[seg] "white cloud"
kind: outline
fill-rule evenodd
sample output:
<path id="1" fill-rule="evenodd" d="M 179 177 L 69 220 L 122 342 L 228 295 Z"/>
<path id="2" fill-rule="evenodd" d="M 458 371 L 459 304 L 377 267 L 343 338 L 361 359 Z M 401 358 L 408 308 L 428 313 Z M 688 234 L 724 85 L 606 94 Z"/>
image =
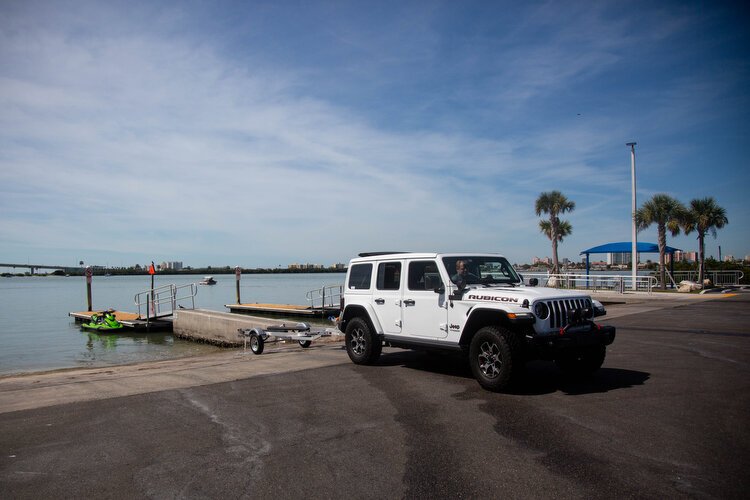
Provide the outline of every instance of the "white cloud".
<path id="1" fill-rule="evenodd" d="M 369 46 L 358 33 L 335 32 L 358 51 L 375 51 L 372 60 L 337 60 L 343 72 L 330 74 L 331 68 L 269 63 L 261 46 L 245 47 L 240 60 L 221 51 L 222 44 L 189 37 L 173 28 L 190 13 L 162 14 L 145 30 L 133 18 L 113 19 L 105 6 L 97 6 L 89 23 L 68 12 L 57 20 L 16 17 L 0 25 L 0 147 L 0 231 L 15 248 L 51 240 L 60 248 L 81 248 L 81 228 L 95 228 L 101 239 L 84 244 L 105 253 L 109 248 L 135 255 L 162 254 L 165 260 L 195 258 L 191 265 L 219 264 L 228 259 L 245 266 L 277 264 L 276 260 L 344 260 L 357 251 L 386 248 L 429 249 L 497 249 L 520 261 L 548 253 L 548 243 L 538 230 L 532 202 L 542 190 L 561 189 L 577 203 L 570 246 L 628 238 L 627 220 L 619 220 L 618 203 L 629 211 L 628 157 L 624 145 L 632 117 L 612 116 L 612 106 L 591 117 L 548 120 L 523 117 L 535 105 L 617 66 L 624 51 L 640 41 L 627 35 L 628 23 L 601 24 L 599 9 L 575 23 L 576 28 L 551 29 L 552 18 L 531 18 L 517 28 L 527 42 L 503 46 L 503 52 L 491 57 L 482 49 L 461 68 L 469 77 L 444 83 L 449 90 L 426 97 L 424 102 L 404 102 L 402 96 L 378 95 L 384 105 L 399 102 L 422 119 L 419 126 L 394 127 L 365 108 L 315 90 L 314 83 L 349 77 L 370 78 L 371 89 L 412 77 L 397 72 L 412 63 L 424 68 L 440 58 L 440 36 L 425 22 L 414 40 L 402 32 Z M 710 92 L 710 80 L 684 79 L 669 99 L 654 99 L 647 119 L 654 127 L 669 126 L 668 115 L 690 123 L 690 96 L 699 93 L 714 102 L 722 94 Z M 491 78 L 475 86 L 471 77 L 483 64 Z M 528 34 L 547 24 L 548 37 L 535 42 Z M 419 48 L 398 53 L 396 39 Z M 671 23 L 658 40 L 679 29 L 680 23 Z M 464 110 L 464 103 L 478 104 L 475 114 Z M 445 96 L 459 100 L 450 106 L 441 101 Z M 427 109 L 445 105 L 434 117 Z M 408 23 L 396 23 L 394 29 L 406 30 Z M 435 77 L 456 75 L 435 70 Z M 135 18 L 146 17 L 140 5 Z"/>

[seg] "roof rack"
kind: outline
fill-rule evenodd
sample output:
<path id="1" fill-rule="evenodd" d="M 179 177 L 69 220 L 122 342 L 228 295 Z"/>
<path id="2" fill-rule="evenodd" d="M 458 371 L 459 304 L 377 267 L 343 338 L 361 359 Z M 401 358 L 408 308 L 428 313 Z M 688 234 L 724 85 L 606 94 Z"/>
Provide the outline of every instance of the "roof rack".
<path id="1" fill-rule="evenodd" d="M 383 255 L 396 254 L 401 254 L 410 253 L 412 252 L 400 251 L 379 251 L 377 252 L 364 252 L 357 255 L 360 257 L 367 257 Z"/>

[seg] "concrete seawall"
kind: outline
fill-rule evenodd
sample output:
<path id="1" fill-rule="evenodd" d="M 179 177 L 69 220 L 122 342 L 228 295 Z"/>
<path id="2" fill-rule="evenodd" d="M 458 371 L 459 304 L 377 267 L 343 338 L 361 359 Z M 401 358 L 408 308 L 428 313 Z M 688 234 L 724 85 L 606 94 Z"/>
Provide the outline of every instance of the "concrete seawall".
<path id="1" fill-rule="evenodd" d="M 299 324 L 299 320 L 267 318 L 200 309 L 192 310 L 182 309 L 176 311 L 173 324 L 173 333 L 177 337 L 204 342 L 225 347 L 240 347 L 244 345 L 244 339 L 238 333 L 239 328 L 266 328 L 272 325 L 278 325 L 284 323 L 288 325 Z M 335 334 L 328 340 L 340 340 L 344 337 Z M 311 330 L 323 330 L 326 328 L 313 326 Z"/>

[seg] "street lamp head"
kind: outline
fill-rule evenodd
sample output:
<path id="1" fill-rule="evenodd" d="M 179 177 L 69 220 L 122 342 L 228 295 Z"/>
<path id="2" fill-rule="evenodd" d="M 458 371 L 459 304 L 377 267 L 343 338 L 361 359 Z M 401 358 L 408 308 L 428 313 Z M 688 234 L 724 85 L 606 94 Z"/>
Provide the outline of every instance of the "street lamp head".
<path id="1" fill-rule="evenodd" d="M 638 143 L 634 142 L 628 142 L 630 143 L 626 143 L 626 145 L 631 147 L 631 148 L 635 146 Z"/>

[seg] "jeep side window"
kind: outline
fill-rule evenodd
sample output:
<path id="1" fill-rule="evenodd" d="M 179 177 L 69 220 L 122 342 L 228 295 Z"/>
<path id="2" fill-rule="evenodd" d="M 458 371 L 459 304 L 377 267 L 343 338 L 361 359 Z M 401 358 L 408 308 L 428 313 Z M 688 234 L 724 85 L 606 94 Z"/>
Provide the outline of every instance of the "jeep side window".
<path id="1" fill-rule="evenodd" d="M 371 284 L 372 266 L 371 262 L 364 264 L 358 264 L 352 265 L 349 276 L 348 289 L 369 289 Z"/>
<path id="2" fill-rule="evenodd" d="M 432 291 L 436 288 L 442 286 L 442 281 L 440 277 L 437 265 L 435 261 L 414 261 L 409 263 L 408 274 L 408 286 L 409 290 L 427 290 Z"/>
<path id="3" fill-rule="evenodd" d="M 399 290 L 400 286 L 401 266 L 401 262 L 386 262 L 378 264 L 377 285 L 377 290 Z"/>

